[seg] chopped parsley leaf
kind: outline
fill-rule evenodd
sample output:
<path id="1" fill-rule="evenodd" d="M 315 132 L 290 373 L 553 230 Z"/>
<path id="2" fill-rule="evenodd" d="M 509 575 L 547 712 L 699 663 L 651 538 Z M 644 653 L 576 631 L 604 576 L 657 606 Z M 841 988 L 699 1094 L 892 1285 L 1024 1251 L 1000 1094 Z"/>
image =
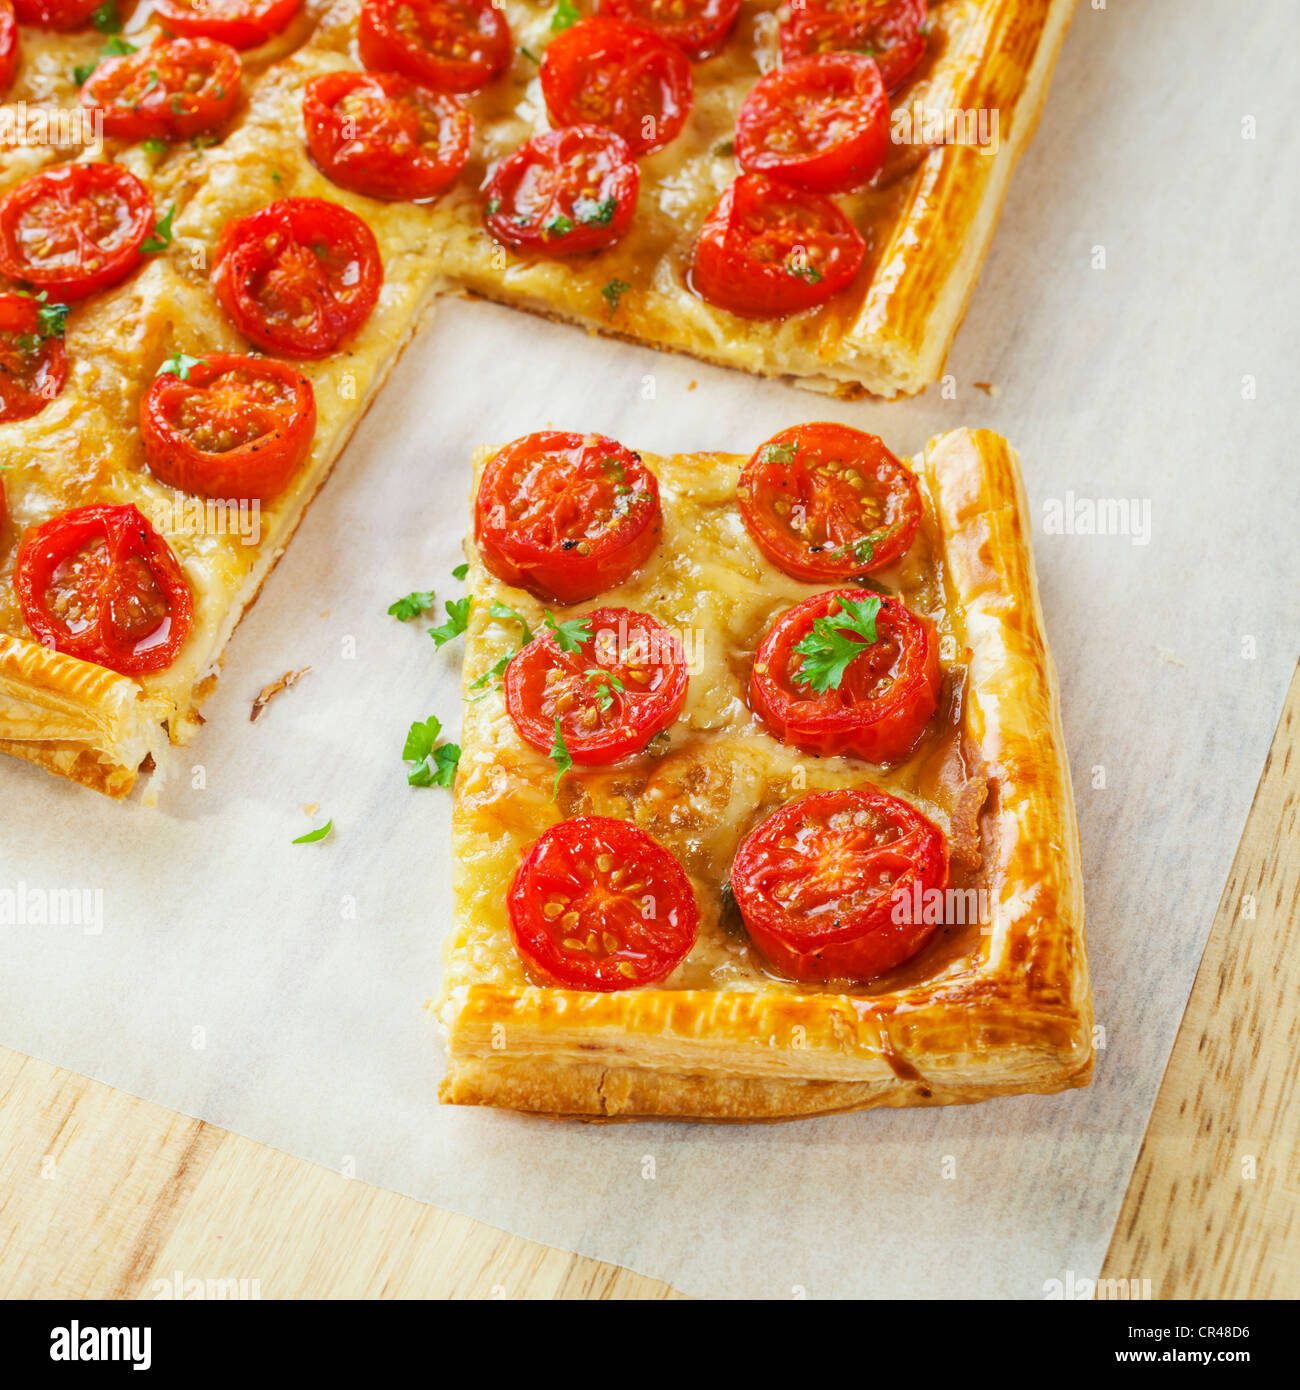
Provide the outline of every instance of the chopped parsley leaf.
<path id="1" fill-rule="evenodd" d="M 492 616 L 498 619 L 517 622 L 522 630 L 522 642 L 525 646 L 533 641 L 533 633 L 527 621 L 518 611 L 506 604 L 498 601 L 492 603 L 489 611 Z"/>
<path id="2" fill-rule="evenodd" d="M 814 623 L 812 629 L 792 650 L 804 658 L 794 680 L 820 694 L 839 687 L 849 664 L 864 651 L 865 646 L 877 642 L 876 620 L 881 604 L 880 598 L 857 600 L 837 599 L 838 611 L 819 618 Z"/>
<path id="3" fill-rule="evenodd" d="M 485 213 L 489 216 L 495 215 L 500 210 L 501 204 L 501 198 L 494 196 L 488 200 L 485 206 Z"/>
<path id="4" fill-rule="evenodd" d="M 574 230 L 574 224 L 571 218 L 563 214 L 559 214 L 543 225 L 543 232 L 554 237 L 561 237 L 566 236 Z"/>
<path id="5" fill-rule="evenodd" d="M 563 652 L 578 652 L 584 643 L 593 640 L 589 619 L 577 618 L 557 623 L 548 610 L 544 616 L 544 625 L 553 635 L 557 644 Z"/>
<path id="6" fill-rule="evenodd" d="M 115 34 L 121 31 L 122 22 L 116 0 L 105 0 L 93 12 L 91 16 L 91 23 L 101 32 L 108 34 Z"/>
<path id="7" fill-rule="evenodd" d="M 550 25 L 551 32 L 556 33 L 561 32 L 573 26 L 581 17 L 579 12 L 571 0 L 558 0 Z"/>
<path id="8" fill-rule="evenodd" d="M 584 679 L 598 682 L 596 694 L 600 709 L 604 712 L 609 710 L 613 702 L 612 691 L 624 692 L 625 688 L 624 684 L 616 674 L 603 668 L 596 668 L 584 673 Z"/>
<path id="9" fill-rule="evenodd" d="M 407 779 L 410 786 L 434 786 L 451 787 L 461 752 L 459 745 L 448 743 L 438 745 L 437 741 L 441 732 L 441 721 L 432 714 L 425 722 L 416 721 L 411 724 L 404 744 L 402 758 L 408 764 Z"/>
<path id="10" fill-rule="evenodd" d="M 107 40 L 102 49 L 102 53 L 107 56 L 123 56 L 137 51 L 136 46 L 115 35 Z"/>
<path id="11" fill-rule="evenodd" d="M 446 605 L 446 621 L 441 626 L 428 628 L 429 633 L 438 649 L 465 632 L 472 603 L 472 597 L 468 595 L 460 600 L 449 600 Z"/>
<path id="12" fill-rule="evenodd" d="M 76 85 L 83 86 L 98 66 L 98 62 L 93 62 L 89 64 L 74 65 L 73 70 L 73 78 Z"/>
<path id="13" fill-rule="evenodd" d="M 332 829 L 332 818 L 322 826 L 294 839 L 292 844 L 301 844 L 314 843 L 324 840 L 330 833 Z"/>
<path id="14" fill-rule="evenodd" d="M 453 569 L 452 574 L 453 578 L 462 582 L 466 579 L 468 572 L 468 563 L 462 563 Z"/>
<path id="15" fill-rule="evenodd" d="M 140 250 L 142 254 L 150 255 L 161 252 L 171 245 L 173 238 L 172 224 L 176 213 L 176 205 L 172 204 L 163 217 L 156 222 L 152 233 L 141 245 Z"/>
<path id="16" fill-rule="evenodd" d="M 801 264 L 792 259 L 786 266 L 787 272 L 793 276 L 805 279 L 810 284 L 820 283 L 824 277 L 815 267 L 808 263 Z"/>
<path id="17" fill-rule="evenodd" d="M 612 320 L 614 314 L 617 309 L 621 296 L 631 287 L 628 283 L 618 279 L 612 279 L 602 288 L 601 293 L 607 304 L 607 317 Z"/>
<path id="18" fill-rule="evenodd" d="M 160 365 L 157 375 L 169 373 L 182 380 L 189 380 L 190 374 L 193 367 L 203 364 L 207 359 L 189 357 L 183 350 L 178 349 L 172 356 Z"/>
<path id="19" fill-rule="evenodd" d="M 799 446 L 796 440 L 779 443 L 767 443 L 759 451 L 758 460 L 760 464 L 788 465 L 793 462 Z"/>
<path id="20" fill-rule="evenodd" d="M 618 205 L 617 199 L 611 196 L 600 200 L 581 196 L 575 199 L 573 209 L 578 222 L 585 225 L 609 226 Z"/>
<path id="21" fill-rule="evenodd" d="M 557 769 L 553 786 L 553 800 L 558 798 L 559 785 L 562 777 L 573 765 L 573 761 L 563 737 L 560 718 L 557 716 L 554 721 L 555 738 L 549 755 L 555 764 Z"/>
<path id="22" fill-rule="evenodd" d="M 42 303 L 36 308 L 41 337 L 63 337 L 65 332 L 67 316 L 71 306 L 60 303 Z M 40 299 L 45 300 L 45 292 L 41 293 Z"/>
<path id="23" fill-rule="evenodd" d="M 155 137 L 150 137 L 142 142 L 144 150 L 152 154 L 162 154 L 166 152 L 168 147 L 166 141 Z"/>
<path id="24" fill-rule="evenodd" d="M 540 60 L 531 50 L 526 47 L 521 45 L 519 49 L 520 54 L 535 63 L 540 64 Z"/>
<path id="25" fill-rule="evenodd" d="M 435 596 L 433 590 L 427 591 L 413 591 L 395 601 L 386 610 L 388 614 L 403 622 L 409 621 L 432 608 Z"/>

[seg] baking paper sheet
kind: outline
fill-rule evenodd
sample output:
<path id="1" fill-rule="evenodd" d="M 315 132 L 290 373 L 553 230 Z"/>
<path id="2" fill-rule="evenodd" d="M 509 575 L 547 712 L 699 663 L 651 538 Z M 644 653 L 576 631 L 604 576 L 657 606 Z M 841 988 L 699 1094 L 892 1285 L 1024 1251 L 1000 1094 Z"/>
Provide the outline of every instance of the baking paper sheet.
<path id="1" fill-rule="evenodd" d="M 231 647 L 205 729 L 180 759 L 159 811 L 108 802 L 8 760 L 0 764 L 0 887 L 84 888 L 103 905 L 99 926 L 0 926 L 0 1042 L 292 1152 L 556 1246 L 627 1265 L 699 1296 L 1043 1296 L 1045 1281 L 1097 1274 L 1300 646 L 1299 483 L 1289 424 L 1297 374 L 1292 239 L 1300 218 L 1292 76 L 1296 13 L 1290 4 L 1081 2 L 1036 141 L 1014 179 L 997 240 L 950 361 L 951 387 L 905 403 L 843 405 L 478 304 L 450 301 L 405 356 Z M 779 427 L 829 417 L 883 434 L 900 453 L 959 423 L 995 427 L 1021 449 L 1082 827 L 1097 1020 L 1104 1037 L 1091 1090 L 960 1108 L 871 1113 L 777 1126 L 580 1126 L 435 1105 L 439 1044 L 427 1014 L 450 913 L 447 793 L 407 788 L 400 755 L 408 723 L 431 714 L 458 719 L 458 654 L 384 615 L 388 602 L 416 587 L 455 597 L 472 446 L 547 426 L 601 430 L 645 450 L 750 449 Z M 1129 499 L 1129 534 L 1078 534 L 1095 499 Z M 267 681 L 309 664 L 312 671 L 249 724 L 249 704 Z M 328 816 L 336 829 L 323 844 L 289 844 Z"/>

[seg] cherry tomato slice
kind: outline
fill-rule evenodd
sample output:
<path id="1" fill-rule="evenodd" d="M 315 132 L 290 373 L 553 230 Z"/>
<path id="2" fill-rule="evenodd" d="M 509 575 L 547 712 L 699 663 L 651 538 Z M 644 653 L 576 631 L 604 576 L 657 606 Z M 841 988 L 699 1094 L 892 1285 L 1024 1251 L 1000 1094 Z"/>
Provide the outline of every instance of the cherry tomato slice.
<path id="1" fill-rule="evenodd" d="M 545 600 L 576 603 L 622 583 L 650 557 L 663 526 L 657 480 L 632 450 L 601 435 L 544 431 L 520 438 L 499 451 L 485 468 L 478 487 L 475 511 L 476 539 L 488 569 L 505 582 L 523 588 Z"/>
<path id="2" fill-rule="evenodd" d="M 751 708 L 781 742 L 819 756 L 855 756 L 878 765 L 899 760 L 911 750 L 937 707 L 940 679 L 937 636 L 930 621 L 914 614 L 900 602 L 865 589 L 841 589 L 818 594 L 781 614 L 760 642 L 752 669 L 749 691 Z M 853 645 L 862 648 L 843 668 L 839 683 L 817 691 L 818 660 L 796 647 L 812 645 L 847 652 Z M 877 605 L 874 643 L 849 626 L 842 600 Z"/>
<path id="3" fill-rule="evenodd" d="M 730 880 L 734 897 L 752 941 L 779 974 L 799 981 L 870 980 L 913 956 L 933 933 L 936 926 L 912 919 L 920 914 L 896 911 L 901 902 L 910 904 L 918 887 L 923 893 L 947 888 L 948 852 L 942 832 L 906 802 L 868 786 L 812 794 L 781 807 L 747 836 L 734 857 Z"/>
<path id="4" fill-rule="evenodd" d="M 904 554 L 914 539 L 922 514 L 921 496 L 915 477 L 876 436 L 834 423 L 796 425 L 775 435 L 755 452 L 741 473 L 735 494 L 747 528 L 764 555 L 790 576 L 812 582 L 841 581 L 885 567 Z"/>
<path id="5" fill-rule="evenodd" d="M 66 31 L 88 26 L 94 12 L 103 0 L 12 0 L 18 21 L 22 24 L 47 30 Z"/>
<path id="6" fill-rule="evenodd" d="M 13 581 L 29 629 L 38 641 L 63 653 L 130 675 L 165 669 L 173 661 L 187 637 L 194 613 L 191 591 L 174 553 L 134 505 L 94 505 L 70 510 L 27 532 L 19 548 Z"/>
<path id="7" fill-rule="evenodd" d="M 630 23 L 655 33 L 678 46 L 691 57 L 697 59 L 711 55 L 722 47 L 738 16 L 741 0 L 598 0 L 598 11 L 600 15 Z"/>
<path id="8" fill-rule="evenodd" d="M 789 17 L 780 25 L 781 58 L 787 63 L 807 54 L 846 50 L 871 56 L 877 62 L 885 89 L 892 91 L 899 87 L 923 59 L 926 49 L 927 0 L 807 0 L 797 8 L 791 4 Z"/>
<path id="9" fill-rule="evenodd" d="M 86 296 L 120 281 L 141 262 L 140 247 L 154 225 L 153 198 L 143 183 L 122 166 L 105 163 L 73 163 L 42 172 L 24 180 L 0 199 L 0 275 L 48 292 L 50 299 L 66 302 Z"/>
<path id="10" fill-rule="evenodd" d="M 767 318 L 784 316 L 819 306 L 852 283 L 865 257 L 865 242 L 853 224 L 835 204 L 823 196 L 780 185 L 757 174 L 741 174 L 723 194 L 703 224 L 696 244 L 692 273 L 693 286 L 706 301 L 744 317 Z"/>
<path id="11" fill-rule="evenodd" d="M 21 295 L 0 294 L 0 423 L 29 418 L 44 409 L 62 390 L 67 376 L 66 352 L 61 335 L 45 332 L 37 301 Z"/>
<path id="12" fill-rule="evenodd" d="M 543 981 L 575 990 L 609 991 L 650 984 L 670 974 L 690 952 L 698 932 L 698 909 L 690 882 L 674 856 L 630 822 L 602 817 L 579 817 L 556 824 L 541 835 L 524 856 L 508 890 L 507 905 L 515 945 L 526 966 Z"/>
<path id="13" fill-rule="evenodd" d="M 17 68 L 20 54 L 18 26 L 13 5 L 10 0 L 0 0 L 0 94 L 4 93 L 11 84 Z"/>
<path id="14" fill-rule="evenodd" d="M 508 21 L 491 0 L 363 0 L 358 29 L 359 49 L 364 66 L 372 70 L 397 71 L 434 90 L 455 93 L 476 91 L 506 69 L 514 57 Z"/>
<path id="15" fill-rule="evenodd" d="M 235 499 L 268 499 L 282 492 L 311 451 L 316 420 L 314 394 L 310 381 L 292 365 L 270 359 L 233 354 L 213 354 L 190 367 L 184 379 L 168 371 L 157 376 L 141 400 L 140 432 L 150 470 L 162 481 L 179 490 L 211 497 Z"/>
<path id="16" fill-rule="evenodd" d="M 553 126 L 599 125 L 619 133 L 635 156 L 662 149 L 681 132 L 694 101 L 690 61 L 679 47 L 656 34 L 621 21 L 599 17 L 580 21 L 554 38 L 545 51 L 541 65 L 542 90 Z"/>
<path id="17" fill-rule="evenodd" d="M 890 142 L 890 105 L 875 62 L 858 54 L 832 53 L 797 59 L 761 77 L 741 104 L 736 123 L 735 153 L 742 168 L 814 192 L 832 193 L 862 186 L 883 166 Z"/>
<path id="18" fill-rule="evenodd" d="M 487 188 L 485 223 L 493 238 L 515 250 L 561 257 L 594 251 L 614 243 L 625 233 L 636 211 L 640 173 L 624 140 L 613 132 L 594 126 L 574 126 L 537 135 L 500 163 Z"/>
<path id="19" fill-rule="evenodd" d="M 455 97 L 429 89 L 395 73 L 334 72 L 311 79 L 305 90 L 303 109 L 307 145 L 314 161 L 333 182 L 352 191 L 381 199 L 419 201 L 434 199 L 455 181 L 469 157 L 472 129 L 470 115 Z"/>
<path id="20" fill-rule="evenodd" d="M 357 215 L 337 204 L 316 198 L 282 199 L 226 226 L 218 244 L 212 278 L 217 297 L 242 334 L 262 349 L 300 358 L 325 358 L 364 324 L 376 304 L 383 279 L 382 261 L 372 232 Z"/>
<path id="21" fill-rule="evenodd" d="M 245 50 L 262 45 L 285 28 L 297 13 L 302 0 L 154 0 L 153 13 L 168 32 L 188 37 L 204 37 L 220 41 L 236 49 Z"/>
<path id="22" fill-rule="evenodd" d="M 102 111 L 104 133 L 114 138 L 133 141 L 148 139 L 183 140 L 216 129 L 229 120 L 239 100 L 242 66 L 238 53 L 230 45 L 206 38 L 160 40 L 148 49 L 102 60 L 81 89 L 81 105 Z"/>
<path id="23" fill-rule="evenodd" d="M 649 615 L 623 608 L 600 608 L 582 617 L 587 635 L 574 650 L 566 650 L 552 631 L 545 631 L 514 655 L 505 671 L 504 686 L 507 711 L 521 738 L 539 751 L 549 753 L 554 745 L 556 720 L 575 765 L 605 765 L 641 751 L 652 738 L 676 719 L 685 698 L 688 680 L 685 653 L 678 637 Z"/>

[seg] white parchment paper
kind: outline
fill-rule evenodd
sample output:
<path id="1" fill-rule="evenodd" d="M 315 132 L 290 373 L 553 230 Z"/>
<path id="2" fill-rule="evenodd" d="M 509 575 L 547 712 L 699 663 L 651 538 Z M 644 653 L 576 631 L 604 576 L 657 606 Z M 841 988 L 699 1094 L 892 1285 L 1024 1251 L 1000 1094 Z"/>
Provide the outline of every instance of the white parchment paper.
<path id="1" fill-rule="evenodd" d="M 102 932 L 67 926 L 0 926 L 0 1042 L 314 1160 L 555 1245 L 624 1264 L 702 1296 L 1043 1296 L 1044 1280 L 1097 1274 L 1300 646 L 1299 483 L 1289 427 L 1295 396 L 1296 121 L 1289 105 L 1298 17 L 1287 0 L 1244 7 L 1204 0 L 1081 0 L 1037 139 L 1014 179 L 997 239 L 949 364 L 954 397 L 849 405 L 581 334 L 487 305 L 450 301 L 404 358 L 229 649 L 222 683 L 158 810 L 110 803 L 6 759 L 0 767 L 0 884 L 102 891 Z M 440 1045 L 422 1004 L 436 991 L 440 943 L 450 917 L 447 793 L 407 788 L 399 753 L 408 723 L 432 713 L 458 721 L 458 654 L 384 615 L 394 597 L 429 585 L 454 598 L 472 446 L 546 426 L 601 430 L 647 450 L 750 449 L 778 427 L 828 416 L 883 434 L 900 453 L 959 423 L 996 427 L 1021 449 L 1081 819 L 1097 1018 L 1105 1037 L 1091 1090 L 953 1109 L 881 1112 L 769 1127 L 576 1126 L 435 1105 Z M 1130 535 L 1048 534 L 1053 507 L 1077 519 L 1092 499 L 1131 499 Z M 313 670 L 250 725 L 249 703 L 266 681 L 309 663 Z M 334 836 L 314 846 L 289 841 L 332 815 Z"/>

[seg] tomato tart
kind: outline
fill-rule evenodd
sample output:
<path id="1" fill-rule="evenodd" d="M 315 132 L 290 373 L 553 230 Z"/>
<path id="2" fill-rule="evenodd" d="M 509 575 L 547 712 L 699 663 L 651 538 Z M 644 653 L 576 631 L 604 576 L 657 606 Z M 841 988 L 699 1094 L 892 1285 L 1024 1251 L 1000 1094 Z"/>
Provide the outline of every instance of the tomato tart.
<path id="1" fill-rule="evenodd" d="M 652 457 L 599 434 L 541 432 L 477 454 L 464 683 L 465 714 L 453 817 L 456 925 L 446 943 L 438 1013 L 449 1043 L 442 1100 L 599 1120 L 653 1117 L 765 1121 L 868 1107 L 956 1103 L 1087 1085 L 1094 1058 L 1078 835 L 1053 664 L 1043 631 L 1018 462 L 1005 440 L 984 430 L 945 433 L 907 462 L 874 435 L 817 422 L 781 431 L 752 453 Z"/>
<path id="2" fill-rule="evenodd" d="M 118 797 L 197 730 L 227 642 L 412 332 L 441 292 L 466 291 L 667 349 L 835 391 L 913 392 L 936 378 L 980 266 L 1015 157 L 1031 136 L 1072 0 L 749 0 L 575 0 L 157 0 L 22 0 L 0 35 L 0 83 L 17 123 L 40 111 L 56 132 L 82 120 L 103 139 L 13 144 L 0 151 L 0 421 L 0 749 Z M 560 566 L 556 602 L 645 564 L 659 541 L 657 500 L 633 482 L 586 567 Z M 899 112 L 996 113 L 996 138 L 983 145 L 925 129 L 897 138 Z M 526 552 L 511 563 L 544 595 L 549 562 Z"/>

